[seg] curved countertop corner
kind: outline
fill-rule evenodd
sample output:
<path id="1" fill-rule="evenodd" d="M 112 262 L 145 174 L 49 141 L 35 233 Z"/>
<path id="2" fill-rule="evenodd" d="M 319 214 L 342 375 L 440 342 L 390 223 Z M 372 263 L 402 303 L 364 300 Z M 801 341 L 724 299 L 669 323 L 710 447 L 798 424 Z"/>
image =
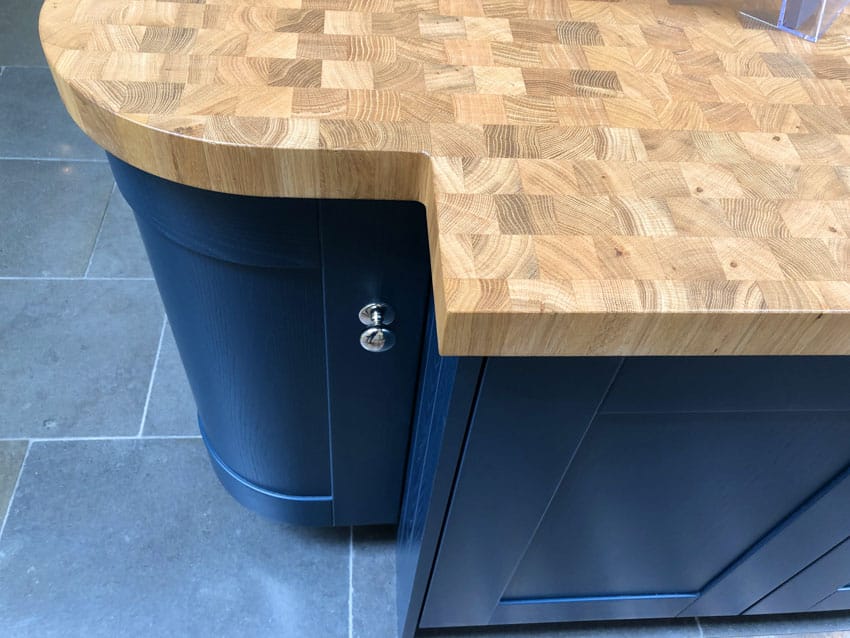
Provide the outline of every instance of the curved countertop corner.
<path id="1" fill-rule="evenodd" d="M 778 31 L 742 27 L 733 5 L 672 5 L 663 0 L 247 0 L 46 0 L 40 18 L 40 37 L 62 99 L 77 124 L 105 149 L 140 169 L 187 185 L 247 195 L 418 200 L 427 208 L 439 340 L 443 355 L 850 354 L 850 40 L 850 15 L 842 15 L 817 45 Z"/>

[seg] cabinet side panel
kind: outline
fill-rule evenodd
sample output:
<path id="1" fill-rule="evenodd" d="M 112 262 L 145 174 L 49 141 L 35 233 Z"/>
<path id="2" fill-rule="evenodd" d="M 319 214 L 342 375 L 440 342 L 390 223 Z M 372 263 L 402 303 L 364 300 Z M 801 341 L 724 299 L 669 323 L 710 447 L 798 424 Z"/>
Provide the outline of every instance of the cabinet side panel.
<path id="1" fill-rule="evenodd" d="M 319 202 L 322 245 L 325 332 L 327 347 L 327 374 L 335 525 L 394 523 L 398 521 L 404 469 L 414 407 L 430 277 L 424 207 L 412 202 L 327 201 Z M 396 337 L 395 345 L 386 352 L 367 352 L 360 344 L 359 337 L 364 328 L 357 315 L 366 304 L 381 302 L 393 308 L 395 316 L 388 328 Z M 302 319 L 321 331 L 320 317 L 307 316 Z"/>

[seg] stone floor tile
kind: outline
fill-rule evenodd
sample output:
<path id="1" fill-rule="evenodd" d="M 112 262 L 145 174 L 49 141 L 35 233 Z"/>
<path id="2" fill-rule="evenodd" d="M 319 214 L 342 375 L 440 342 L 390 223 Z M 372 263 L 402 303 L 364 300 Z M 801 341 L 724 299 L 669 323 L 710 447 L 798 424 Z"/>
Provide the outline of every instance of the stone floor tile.
<path id="1" fill-rule="evenodd" d="M 155 375 L 143 434 L 147 436 L 160 435 L 199 435 L 196 405 L 170 327 L 165 332 Z"/>
<path id="2" fill-rule="evenodd" d="M 353 534 L 352 579 L 353 594 L 352 599 L 353 638 L 372 638 L 378 636 L 392 638 L 397 635 L 397 623 L 395 565 L 396 528 L 392 526 L 354 527 Z"/>
<path id="3" fill-rule="evenodd" d="M 15 0 L 8 2 L 4 2 L 0 17 L 0 66 L 11 65 L 38 66 L 46 66 L 46 61 L 43 54 L 38 35 L 38 16 L 42 3 L 38 0 Z"/>
<path id="4" fill-rule="evenodd" d="M 272 523 L 246 511 L 225 492 L 214 476 L 200 440 L 124 440 L 33 443 L 0 544 L 0 612 L 4 634 L 18 638 L 146 636 L 333 638 L 347 637 L 349 529 L 308 529 Z"/>
<path id="5" fill-rule="evenodd" d="M 0 200 L 3 212 L 0 218 L 0 276 L 82 276 L 87 269 L 112 185 L 111 174 L 107 165 L 99 163 L 0 160 Z"/>
<path id="6" fill-rule="evenodd" d="M 61 159 L 87 159 L 106 160 L 104 152 L 82 132 L 71 119 L 61 102 L 48 68 L 29 68 L 13 67 L 5 69 L 0 79 L 0 158 Z"/>
<path id="7" fill-rule="evenodd" d="M 0 522 L 2 522 L 6 514 L 7 508 L 12 496 L 19 473 L 27 448 L 27 442 L 22 440 L 17 441 L 0 441 Z"/>
<path id="8" fill-rule="evenodd" d="M 831 612 L 823 613 L 765 616 L 758 616 L 723 618 L 699 618 L 704 638 L 723 638 L 761 636 L 794 636 L 799 638 L 813 634 L 826 634 L 838 632 L 850 637 L 850 612 Z"/>
<path id="9" fill-rule="evenodd" d="M 153 277 L 146 253 L 130 207 L 116 188 L 112 192 L 88 272 L 89 277 Z"/>
<path id="10" fill-rule="evenodd" d="M 100 281 L 0 280 L 0 380 L 0 438 L 136 435 L 139 428 L 162 324 L 163 312 L 154 283 L 149 281 Z"/>

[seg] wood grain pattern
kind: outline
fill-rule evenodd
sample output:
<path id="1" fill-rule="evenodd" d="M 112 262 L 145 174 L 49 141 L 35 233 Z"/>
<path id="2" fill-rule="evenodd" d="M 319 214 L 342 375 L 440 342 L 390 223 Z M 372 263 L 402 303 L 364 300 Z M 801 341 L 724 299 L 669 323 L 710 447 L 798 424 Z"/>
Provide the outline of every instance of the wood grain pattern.
<path id="1" fill-rule="evenodd" d="M 46 0 L 39 23 L 42 42 L 62 99 L 74 119 L 96 142 L 125 161 L 161 177 L 216 191 L 269 196 L 419 200 L 427 209 L 439 337 L 443 354 L 850 354 L 850 41 L 850 16 L 841 16 L 818 45 L 782 33 L 743 27 L 729 3 L 671 5 L 665 0 L 479 0 L 201 0 L 190 2 L 147 0 Z"/>

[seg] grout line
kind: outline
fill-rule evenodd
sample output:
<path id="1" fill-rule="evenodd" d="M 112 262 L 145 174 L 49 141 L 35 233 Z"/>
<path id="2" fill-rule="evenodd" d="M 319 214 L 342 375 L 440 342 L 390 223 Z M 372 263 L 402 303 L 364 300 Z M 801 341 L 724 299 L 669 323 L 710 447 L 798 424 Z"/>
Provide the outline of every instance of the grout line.
<path id="1" fill-rule="evenodd" d="M 28 443 L 13 489 L 6 511 L 3 517 L 2 524 L 0 524 L 0 539 L 1 541 L 13 505 L 24 469 L 27 460 L 32 446 L 32 439 Z"/>
<path id="2" fill-rule="evenodd" d="M 699 633 L 700 638 L 704 638 L 704 631 L 702 627 L 698 617 L 694 617 Z"/>
<path id="3" fill-rule="evenodd" d="M 0 281 L 154 281 L 153 277 L 74 277 L 52 276 L 0 276 Z"/>
<path id="4" fill-rule="evenodd" d="M 137 440 L 139 437 L 135 435 L 122 435 L 120 436 L 91 436 L 69 437 L 57 437 L 53 438 L 43 437 L 35 437 L 28 440 L 33 443 L 68 442 L 112 441 L 130 441 Z M 199 435 L 151 435 L 144 437 L 144 440 L 194 440 L 203 438 Z M 0 438 L 0 442 L 11 441 L 19 441 L 22 437 Z"/>
<path id="5" fill-rule="evenodd" d="M 353 542 L 353 526 L 350 527 L 349 544 L 349 572 L 348 595 L 348 637 L 353 638 L 353 553 L 354 549 Z"/>
<path id="6" fill-rule="evenodd" d="M 144 427 L 148 412 L 156 372 L 160 358 L 164 336 L 167 324 L 167 317 L 164 313 L 158 344 L 150 377 L 142 415 L 138 432 L 136 438 L 140 438 L 143 433 Z"/>
<path id="7" fill-rule="evenodd" d="M 92 265 L 97 247 L 103 231 L 109 206 L 112 200 L 116 188 L 116 184 L 113 180 L 113 185 L 111 189 L 104 205 L 100 222 L 93 246 L 90 255 L 86 269 L 82 277 L 87 279 Z"/>

